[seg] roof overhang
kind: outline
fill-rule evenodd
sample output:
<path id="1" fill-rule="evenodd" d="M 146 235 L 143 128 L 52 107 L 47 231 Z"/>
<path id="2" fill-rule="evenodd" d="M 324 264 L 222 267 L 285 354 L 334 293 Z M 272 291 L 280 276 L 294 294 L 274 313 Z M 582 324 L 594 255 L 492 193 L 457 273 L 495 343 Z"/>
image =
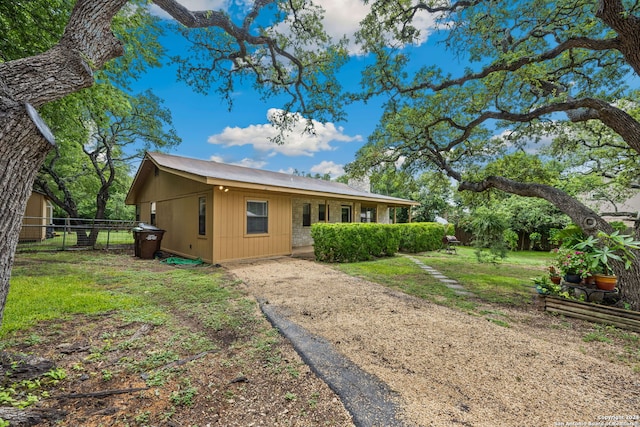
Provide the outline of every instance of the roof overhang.
<path id="1" fill-rule="evenodd" d="M 238 180 L 207 176 L 163 165 L 154 159 L 152 155 L 146 154 L 137 172 L 130 189 L 125 199 L 126 204 L 135 204 L 136 196 L 143 182 L 147 179 L 149 175 L 155 173 L 155 169 L 191 180 L 207 184 L 213 187 L 222 186 L 232 189 L 259 191 L 287 194 L 295 196 L 319 198 L 324 199 L 339 199 L 381 204 L 385 204 L 391 207 L 404 207 L 419 206 L 420 202 L 380 195 L 373 193 L 345 194 L 333 191 L 310 190 L 297 187 L 289 187 L 281 185 L 272 185 L 261 183 L 255 183 Z"/>

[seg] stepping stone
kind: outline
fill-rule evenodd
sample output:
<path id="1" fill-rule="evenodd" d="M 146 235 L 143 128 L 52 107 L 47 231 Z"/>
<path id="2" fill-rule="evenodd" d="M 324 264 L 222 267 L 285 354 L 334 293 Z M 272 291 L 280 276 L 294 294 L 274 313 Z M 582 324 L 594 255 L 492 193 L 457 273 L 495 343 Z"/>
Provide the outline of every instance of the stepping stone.
<path id="1" fill-rule="evenodd" d="M 447 284 L 447 287 L 451 289 L 461 290 L 465 290 L 465 289 L 462 285 L 458 284 Z"/>
<path id="2" fill-rule="evenodd" d="M 471 297 L 475 296 L 474 294 L 468 291 L 456 290 L 455 293 L 457 295 L 463 296 L 467 296 Z"/>
<path id="3" fill-rule="evenodd" d="M 460 286 L 456 280 L 452 279 L 444 278 L 446 279 L 441 279 L 441 283 L 442 282 L 448 285 L 451 284 L 453 287 L 453 285 L 457 285 Z"/>

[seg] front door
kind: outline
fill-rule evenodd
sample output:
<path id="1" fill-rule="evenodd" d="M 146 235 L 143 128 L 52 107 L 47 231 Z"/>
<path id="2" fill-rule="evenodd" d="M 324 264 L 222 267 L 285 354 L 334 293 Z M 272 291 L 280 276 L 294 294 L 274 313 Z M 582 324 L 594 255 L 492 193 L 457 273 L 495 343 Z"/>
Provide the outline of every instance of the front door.
<path id="1" fill-rule="evenodd" d="M 344 204 L 341 208 L 342 223 L 347 223 L 351 222 L 351 206 L 344 206 Z"/>

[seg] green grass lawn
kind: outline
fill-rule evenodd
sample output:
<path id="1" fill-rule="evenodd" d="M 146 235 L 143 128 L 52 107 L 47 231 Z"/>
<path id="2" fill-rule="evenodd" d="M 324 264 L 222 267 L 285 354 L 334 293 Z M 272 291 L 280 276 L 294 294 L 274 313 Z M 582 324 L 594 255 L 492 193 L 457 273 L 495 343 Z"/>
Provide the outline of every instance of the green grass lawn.
<path id="1" fill-rule="evenodd" d="M 510 305 L 523 305 L 531 302 L 534 291 L 531 278 L 547 274 L 547 267 L 553 262 L 553 255 L 546 252 L 510 252 L 507 258 L 496 264 L 478 262 L 473 248 L 459 247 L 456 254 L 449 254 L 442 252 L 429 252 L 411 256 L 436 269 L 448 277 L 456 280 L 468 290 L 474 293 L 478 299 L 489 302 Z M 473 301 L 466 297 L 457 295 L 429 274 L 421 270 L 415 263 L 403 256 L 398 256 L 367 262 L 335 265 L 337 268 L 349 274 L 365 278 L 422 298 L 436 302 L 468 309 L 473 307 Z"/>
<path id="2" fill-rule="evenodd" d="M 197 315 L 203 314 L 204 323 L 216 329 L 227 327 L 235 328 L 244 321 L 250 305 L 231 287 L 227 286 L 229 281 L 223 274 L 207 267 L 195 269 L 162 269 L 154 268 L 155 261 L 145 262 L 128 256 L 91 251 L 53 252 L 25 253 L 18 255 L 14 264 L 0 338 L 4 338 L 12 332 L 28 328 L 41 321 L 67 318 L 75 314 L 91 315 L 109 312 L 124 319 L 159 324 L 165 322 L 167 310 L 173 307 Z M 217 306 L 217 311 L 208 311 L 204 304 Z"/>

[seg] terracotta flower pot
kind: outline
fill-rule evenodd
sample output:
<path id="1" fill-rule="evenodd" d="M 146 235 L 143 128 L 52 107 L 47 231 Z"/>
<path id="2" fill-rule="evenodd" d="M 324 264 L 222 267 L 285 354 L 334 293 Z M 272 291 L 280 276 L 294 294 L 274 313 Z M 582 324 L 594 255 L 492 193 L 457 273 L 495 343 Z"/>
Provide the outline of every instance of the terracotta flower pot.
<path id="1" fill-rule="evenodd" d="M 594 274 L 596 287 L 603 290 L 611 290 L 615 289 L 617 282 L 617 276 L 610 276 L 602 274 Z"/>
<path id="2" fill-rule="evenodd" d="M 557 285 L 558 283 L 559 285 L 561 281 L 561 277 L 559 276 L 551 276 L 550 278 L 551 282 Z"/>

